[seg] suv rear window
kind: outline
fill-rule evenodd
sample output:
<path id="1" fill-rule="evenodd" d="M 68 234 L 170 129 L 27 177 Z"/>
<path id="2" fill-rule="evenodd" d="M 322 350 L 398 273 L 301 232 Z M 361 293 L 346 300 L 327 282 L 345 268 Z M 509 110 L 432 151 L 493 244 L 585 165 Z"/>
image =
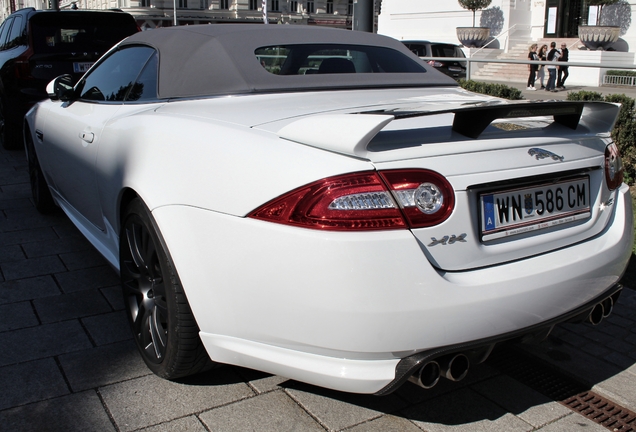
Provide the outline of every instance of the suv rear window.
<path id="1" fill-rule="evenodd" d="M 31 20 L 34 52 L 39 53 L 57 53 L 90 49 L 92 51 L 98 50 L 104 52 L 121 40 L 137 31 L 136 24 L 130 15 L 114 13 L 110 14 L 99 13 L 93 14 L 89 12 L 74 13 L 66 12 L 59 13 L 41 13 L 34 16 Z"/>
<path id="2" fill-rule="evenodd" d="M 463 51 L 458 47 L 454 45 L 446 44 L 432 44 L 431 47 L 432 53 L 432 57 L 465 57 Z"/>

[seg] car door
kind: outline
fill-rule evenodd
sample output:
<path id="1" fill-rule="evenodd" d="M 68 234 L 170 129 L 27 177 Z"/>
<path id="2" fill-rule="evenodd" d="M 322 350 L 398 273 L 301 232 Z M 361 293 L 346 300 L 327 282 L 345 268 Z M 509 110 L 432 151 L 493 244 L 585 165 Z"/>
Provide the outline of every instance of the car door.
<path id="1" fill-rule="evenodd" d="M 105 229 L 99 202 L 95 166 L 101 135 L 111 119 L 126 109 L 124 103 L 127 98 L 138 99 L 138 93 L 136 83 L 141 71 L 151 58 L 156 58 L 154 49 L 141 46 L 133 46 L 112 52 L 85 76 L 76 86 L 77 100 L 56 104 L 47 115 L 46 128 L 39 137 L 42 143 L 40 148 L 49 162 L 50 172 L 58 194 L 70 208 L 68 210 L 84 218 L 100 229 Z"/>

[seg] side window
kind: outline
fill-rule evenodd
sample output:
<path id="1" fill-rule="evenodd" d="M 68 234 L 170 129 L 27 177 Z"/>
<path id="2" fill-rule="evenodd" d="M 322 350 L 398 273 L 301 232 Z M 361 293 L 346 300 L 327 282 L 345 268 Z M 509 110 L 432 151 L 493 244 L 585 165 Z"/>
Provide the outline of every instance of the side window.
<path id="1" fill-rule="evenodd" d="M 10 19 L 5 20 L 0 29 L 0 50 L 5 49 L 6 42 L 7 36 L 9 32 L 13 18 L 8 18 Z"/>
<path id="2" fill-rule="evenodd" d="M 79 86 L 80 94 L 80 99 L 90 101 L 123 102 L 133 87 L 143 67 L 154 53 L 152 48 L 140 46 L 132 46 L 114 52 L 108 57 L 102 61 L 81 81 Z"/>
<path id="3" fill-rule="evenodd" d="M 13 23 L 6 44 L 6 49 L 16 46 L 20 45 L 22 42 L 23 29 L 22 27 L 23 17 L 19 15 L 14 18 Z"/>
<path id="4" fill-rule="evenodd" d="M 157 88 L 158 66 L 158 57 L 155 52 L 148 61 L 127 96 L 125 101 L 140 101 L 153 100 L 157 98 Z"/>

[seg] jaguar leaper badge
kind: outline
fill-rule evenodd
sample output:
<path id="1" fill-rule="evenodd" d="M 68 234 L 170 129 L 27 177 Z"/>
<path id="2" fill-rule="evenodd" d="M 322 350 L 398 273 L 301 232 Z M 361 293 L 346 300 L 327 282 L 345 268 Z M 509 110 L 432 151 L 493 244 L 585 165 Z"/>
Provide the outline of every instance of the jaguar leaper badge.
<path id="1" fill-rule="evenodd" d="M 538 160 L 543 159 L 550 158 L 556 161 L 560 161 L 562 162 L 564 161 L 564 157 L 556 154 L 552 152 L 539 148 L 532 148 L 528 150 L 528 155 L 533 156 Z"/>

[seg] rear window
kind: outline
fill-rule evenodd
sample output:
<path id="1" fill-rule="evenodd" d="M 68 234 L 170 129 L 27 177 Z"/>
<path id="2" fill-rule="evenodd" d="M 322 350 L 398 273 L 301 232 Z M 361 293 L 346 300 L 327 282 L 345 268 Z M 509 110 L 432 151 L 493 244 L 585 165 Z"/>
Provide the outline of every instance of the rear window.
<path id="1" fill-rule="evenodd" d="M 93 51 L 104 52 L 126 37 L 138 31 L 132 16 L 122 13 L 84 13 L 60 12 L 58 13 L 43 13 L 35 15 L 31 20 L 31 24 L 34 49 L 36 53 L 56 53 L 74 51 Z"/>
<path id="2" fill-rule="evenodd" d="M 402 53 L 391 48 L 368 46 L 328 44 L 303 44 L 301 45 L 289 45 L 262 47 L 255 50 L 255 54 L 264 69 L 273 74 L 280 75 L 338 74 L 353 73 L 426 73 L 424 67 Z"/>
<path id="3" fill-rule="evenodd" d="M 426 45 L 422 44 L 412 43 L 405 43 L 405 46 L 415 54 L 420 57 L 426 57 L 428 56 L 427 52 Z"/>
<path id="4" fill-rule="evenodd" d="M 465 57 L 463 51 L 458 47 L 453 45 L 441 44 L 431 45 L 432 57 Z"/>

